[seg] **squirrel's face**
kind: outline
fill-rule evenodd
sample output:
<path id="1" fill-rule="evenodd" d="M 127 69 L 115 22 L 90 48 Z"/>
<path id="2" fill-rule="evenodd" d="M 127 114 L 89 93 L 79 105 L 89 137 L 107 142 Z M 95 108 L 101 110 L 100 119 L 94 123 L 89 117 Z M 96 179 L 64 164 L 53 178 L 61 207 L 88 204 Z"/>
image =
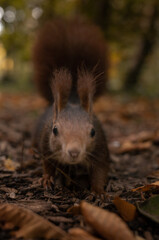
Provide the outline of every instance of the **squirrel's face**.
<path id="1" fill-rule="evenodd" d="M 57 160 L 58 160 L 62 163 L 70 164 L 87 163 L 87 157 L 88 155 L 90 160 L 90 155 L 92 151 L 92 149 L 95 143 L 96 133 L 93 125 L 87 112 L 86 112 L 78 106 L 74 105 L 70 105 L 72 106 L 69 106 L 63 110 L 61 112 L 56 120 L 53 124 L 52 131 L 50 138 L 50 149 L 54 152 L 52 153 L 56 152 Z"/>

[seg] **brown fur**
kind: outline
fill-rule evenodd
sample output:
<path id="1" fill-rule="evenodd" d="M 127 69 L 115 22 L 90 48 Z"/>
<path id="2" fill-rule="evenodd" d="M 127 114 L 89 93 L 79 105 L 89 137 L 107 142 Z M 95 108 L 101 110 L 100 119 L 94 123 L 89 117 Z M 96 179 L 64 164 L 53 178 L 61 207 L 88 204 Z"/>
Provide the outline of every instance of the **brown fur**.
<path id="1" fill-rule="evenodd" d="M 59 70 L 55 70 L 53 73 L 53 76 L 51 80 L 51 88 L 52 94 L 54 97 L 54 120 L 56 120 L 58 114 L 66 105 L 68 101 L 69 96 L 71 89 L 72 84 L 72 80 L 71 73 L 66 69 L 63 68 Z M 66 84 L 67 82 L 67 86 Z"/>
<path id="2" fill-rule="evenodd" d="M 49 82 L 55 69 L 66 68 L 71 72 L 73 81 L 72 93 L 76 88 L 77 71 L 79 67 L 83 67 L 91 72 L 96 65 L 96 71 L 93 71 L 94 76 L 98 75 L 99 73 L 103 73 L 103 75 L 96 78 L 97 83 L 95 96 L 99 96 L 105 89 L 105 82 L 107 78 L 107 74 L 108 62 L 106 58 L 107 54 L 107 50 L 106 46 L 105 41 L 98 27 L 84 21 L 81 19 L 77 18 L 72 20 L 62 20 L 58 19 L 53 21 L 48 21 L 40 31 L 37 37 L 33 51 L 33 58 L 35 73 L 34 78 L 36 84 L 42 95 L 50 102 L 54 101 L 53 100 Z M 64 89 L 68 83 L 64 81 Z"/>
<path id="3" fill-rule="evenodd" d="M 92 113 L 92 107 L 93 99 L 95 91 L 96 85 L 95 80 L 96 80 L 92 73 L 90 73 L 86 70 L 82 69 L 83 70 L 79 70 L 78 73 L 77 89 L 79 96 L 82 107 L 90 114 Z"/>
<path id="4" fill-rule="evenodd" d="M 109 161 L 109 154 L 104 132 L 100 123 L 93 113 L 92 107 L 94 94 L 100 95 L 105 86 L 105 76 L 106 72 L 105 65 L 105 45 L 101 34 L 98 28 L 90 24 L 86 24 L 80 20 L 67 21 L 55 20 L 57 21 L 47 23 L 40 33 L 36 44 L 34 53 L 35 73 L 35 80 L 42 93 L 50 102 L 54 100 L 53 105 L 48 108 L 41 117 L 39 121 L 35 132 L 33 141 L 35 145 L 43 155 L 44 173 L 44 183 L 49 182 L 51 178 L 56 182 L 60 182 L 64 185 L 69 186 L 68 182 L 64 175 L 58 172 L 59 169 L 81 186 L 90 188 L 100 194 L 103 191 L 107 176 Z M 92 135 L 92 130 L 96 133 Z M 55 128 L 57 132 L 54 132 Z"/>

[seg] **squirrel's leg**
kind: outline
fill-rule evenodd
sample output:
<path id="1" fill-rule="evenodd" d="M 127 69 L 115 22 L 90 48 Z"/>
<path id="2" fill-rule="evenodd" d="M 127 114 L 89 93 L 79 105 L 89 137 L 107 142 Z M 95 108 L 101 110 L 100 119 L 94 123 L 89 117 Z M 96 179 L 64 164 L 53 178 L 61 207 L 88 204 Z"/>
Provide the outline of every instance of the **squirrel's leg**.
<path id="1" fill-rule="evenodd" d="M 45 159 L 43 162 L 43 165 L 44 173 L 42 178 L 41 181 L 42 184 L 45 189 L 52 189 L 52 185 L 54 185 L 54 181 L 56 169 L 56 166 L 52 164 L 54 163 L 51 161 L 50 163 L 50 159 L 48 160 Z"/>
<path id="2" fill-rule="evenodd" d="M 106 183 L 108 170 L 108 166 L 106 164 L 102 164 L 98 163 L 99 164 L 94 165 L 91 167 L 90 178 L 91 190 L 96 193 L 98 194 L 102 194 L 104 191 L 104 187 Z"/>
<path id="3" fill-rule="evenodd" d="M 61 188 L 63 185 L 63 177 L 61 173 L 60 173 L 58 169 L 60 168 L 59 164 L 57 167 L 56 161 L 55 161 L 52 159 L 46 160 L 46 158 L 43 162 L 43 166 L 44 172 L 42 179 L 42 184 L 45 189 L 53 189 L 51 188 L 57 189 Z"/>

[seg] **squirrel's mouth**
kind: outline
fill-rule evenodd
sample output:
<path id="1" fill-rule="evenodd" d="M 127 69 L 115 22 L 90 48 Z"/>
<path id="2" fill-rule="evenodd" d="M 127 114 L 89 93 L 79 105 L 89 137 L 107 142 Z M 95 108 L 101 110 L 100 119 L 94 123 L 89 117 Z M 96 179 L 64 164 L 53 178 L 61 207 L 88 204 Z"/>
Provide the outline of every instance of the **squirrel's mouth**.
<path id="1" fill-rule="evenodd" d="M 67 155 L 64 159 L 65 163 L 70 164 L 68 165 L 73 165 L 80 164 L 82 160 L 81 156 L 76 157 L 72 157 Z"/>

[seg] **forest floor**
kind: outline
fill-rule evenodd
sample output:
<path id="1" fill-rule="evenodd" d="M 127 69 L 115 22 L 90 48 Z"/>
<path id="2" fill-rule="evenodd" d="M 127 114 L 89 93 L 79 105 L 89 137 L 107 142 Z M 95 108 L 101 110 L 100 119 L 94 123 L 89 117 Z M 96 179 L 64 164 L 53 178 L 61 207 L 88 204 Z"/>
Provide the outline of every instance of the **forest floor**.
<path id="1" fill-rule="evenodd" d="M 42 163 L 37 153 L 33 152 L 31 145 L 31 136 L 37 119 L 47 104 L 38 96 L 1 94 L 0 97 L 0 209 L 3 203 L 11 203 L 31 210 L 62 229 L 67 232 L 70 228 L 79 227 L 86 229 L 82 216 L 74 215 L 67 210 L 74 205 L 78 206 L 82 199 L 86 201 L 116 214 L 127 223 L 128 227 L 133 234 L 147 240 L 159 239 L 159 205 L 155 206 L 158 212 L 158 216 L 144 216 L 138 209 L 132 219 L 125 219 L 123 210 L 113 201 L 117 196 L 136 207 L 137 203 L 140 204 L 153 197 L 159 194 L 159 186 L 157 182 L 159 179 L 159 99 L 132 98 L 117 96 L 109 96 L 103 97 L 95 104 L 94 109 L 98 117 L 101 121 L 106 132 L 111 156 L 111 162 L 108 183 L 106 187 L 108 198 L 104 200 L 94 196 L 88 191 L 79 190 L 73 191 L 68 189 L 44 190 L 39 181 L 42 174 Z M 0 239 L 17 239 L 9 234 L 18 227 L 13 222 L 7 227 L 3 225 L 9 220 L 1 219 L 0 213 Z M 141 186 L 146 186 L 146 189 L 132 190 Z M 103 239 L 102 234 L 98 234 L 98 239 Z M 94 237 L 89 239 L 96 239 L 94 234 Z M 151 183 L 157 183 L 152 186 Z"/>

